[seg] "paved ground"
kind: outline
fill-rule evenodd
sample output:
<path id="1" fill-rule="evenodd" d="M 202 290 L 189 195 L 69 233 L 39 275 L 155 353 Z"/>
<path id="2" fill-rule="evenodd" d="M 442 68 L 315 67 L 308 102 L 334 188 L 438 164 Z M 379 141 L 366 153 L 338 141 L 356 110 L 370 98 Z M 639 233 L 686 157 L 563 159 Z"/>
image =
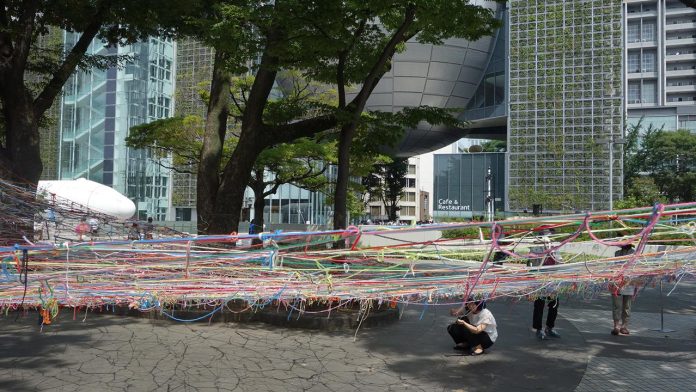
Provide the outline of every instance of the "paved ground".
<path id="1" fill-rule="evenodd" d="M 654 332 L 649 328 L 659 327 L 659 298 L 657 289 L 646 289 L 636 302 L 632 336 L 616 337 L 610 335 L 609 297 L 602 296 L 589 301 L 563 300 L 557 329 L 564 335 L 560 340 L 537 341 L 530 329 L 532 308 L 530 303 L 500 302 L 489 304 L 499 324 L 499 340 L 487 355 L 476 357 L 462 356 L 454 352 L 445 328 L 451 320 L 445 308 L 429 307 L 424 313 L 422 308 L 410 307 L 405 310 L 401 321 L 386 327 L 359 330 L 354 341 L 354 332 L 336 333 L 285 329 L 259 324 L 185 324 L 88 314 L 85 322 L 81 313 L 74 322 L 71 314 L 63 313 L 58 323 L 39 331 L 34 313 L 16 320 L 12 314 L 0 319 L 0 390 L 15 391 L 149 391 L 366 391 L 398 390 L 429 391 L 590 391 L 693 390 L 696 381 L 696 284 L 682 284 L 666 302 L 665 326 L 678 331 L 670 334 Z"/>

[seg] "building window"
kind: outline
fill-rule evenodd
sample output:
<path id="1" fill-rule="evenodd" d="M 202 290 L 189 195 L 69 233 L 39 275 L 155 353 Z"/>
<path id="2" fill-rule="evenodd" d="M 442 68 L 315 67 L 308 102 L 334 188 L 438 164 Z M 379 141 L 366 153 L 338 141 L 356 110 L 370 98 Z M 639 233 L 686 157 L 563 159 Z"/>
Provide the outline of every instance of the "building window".
<path id="1" fill-rule="evenodd" d="M 641 98 L 642 103 L 656 103 L 656 81 L 645 81 L 643 82 Z"/>
<path id="2" fill-rule="evenodd" d="M 629 82 L 628 89 L 628 103 L 631 104 L 640 103 L 640 83 L 638 82 Z"/>
<path id="3" fill-rule="evenodd" d="M 414 165 L 409 164 L 408 167 L 408 174 L 411 175 L 415 175 L 416 173 L 416 166 Z"/>
<path id="4" fill-rule="evenodd" d="M 629 23 L 628 26 L 628 32 L 627 36 L 628 42 L 632 43 L 633 42 L 639 42 L 640 40 L 640 27 L 639 23 Z"/>
<path id="5" fill-rule="evenodd" d="M 372 217 L 376 217 L 381 216 L 381 206 L 370 206 L 370 214 Z"/>
<path id="6" fill-rule="evenodd" d="M 404 199 L 402 200 L 409 202 L 415 202 L 416 193 L 414 192 L 406 192 L 404 195 Z"/>
<path id="7" fill-rule="evenodd" d="M 642 72 L 656 72 L 656 53 L 652 51 L 645 51 L 642 55 Z M 630 60 L 630 56 L 629 54 L 629 58 Z"/>
<path id="8" fill-rule="evenodd" d="M 175 215 L 175 220 L 178 221 L 191 221 L 191 216 L 192 216 L 191 212 L 191 208 L 176 208 L 175 211 L 176 217 Z"/>
<path id="9" fill-rule="evenodd" d="M 644 21 L 642 25 L 642 37 L 641 37 L 643 42 L 651 42 L 655 41 L 656 37 L 656 25 L 654 21 Z"/>
<path id="10" fill-rule="evenodd" d="M 638 52 L 629 52 L 628 55 L 628 72 L 631 73 L 636 73 L 640 72 L 640 53 Z"/>
<path id="11" fill-rule="evenodd" d="M 404 187 L 405 188 L 415 188 L 416 186 L 416 179 L 414 178 L 404 178 L 404 183 L 403 181 Z"/>
<path id="12" fill-rule="evenodd" d="M 404 217 L 405 216 L 415 216 L 415 206 L 402 206 L 400 210 L 400 216 Z"/>

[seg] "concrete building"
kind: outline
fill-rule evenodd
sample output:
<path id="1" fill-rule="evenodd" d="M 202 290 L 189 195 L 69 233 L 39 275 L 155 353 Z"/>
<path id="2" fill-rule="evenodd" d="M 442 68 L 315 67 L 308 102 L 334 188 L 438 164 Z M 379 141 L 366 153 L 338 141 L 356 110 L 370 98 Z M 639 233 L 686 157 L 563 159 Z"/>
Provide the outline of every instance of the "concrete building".
<path id="1" fill-rule="evenodd" d="M 131 149 L 125 145 L 125 138 L 133 126 L 172 116 L 174 107 L 175 43 L 170 40 L 151 38 L 146 41 L 128 45 L 107 48 L 100 40 L 94 40 L 87 53 L 102 55 L 133 56 L 124 66 L 75 72 L 64 87 L 60 111 L 60 147 L 58 163 L 59 179 L 86 178 L 112 187 L 128 197 L 135 202 L 139 220 L 149 216 L 157 220 L 167 220 L 171 214 L 171 172 L 159 163 L 169 164 L 169 158 L 155 155 L 152 151 Z M 64 33 L 65 47 L 72 47 L 78 36 L 72 33 Z"/>
<path id="2" fill-rule="evenodd" d="M 428 180 L 429 176 L 424 176 L 421 172 L 419 157 L 413 157 L 408 159 L 408 169 L 404 181 L 403 195 L 398 202 L 399 211 L 396 213 L 400 221 L 408 222 L 425 220 L 430 219 L 429 200 L 429 192 L 424 190 L 420 182 L 421 177 Z M 387 208 L 382 200 L 371 198 L 367 206 L 366 216 L 373 221 L 389 221 Z M 426 209 L 422 207 L 427 203 Z"/>
<path id="3" fill-rule="evenodd" d="M 629 0 L 624 3 L 625 55 L 626 62 L 625 73 L 626 80 L 625 93 L 627 100 L 627 116 L 629 124 L 634 125 L 642 119 L 642 125 L 647 128 L 651 126 L 668 130 L 685 129 L 696 131 L 696 10 L 688 7 L 676 0 L 642 1 Z"/>

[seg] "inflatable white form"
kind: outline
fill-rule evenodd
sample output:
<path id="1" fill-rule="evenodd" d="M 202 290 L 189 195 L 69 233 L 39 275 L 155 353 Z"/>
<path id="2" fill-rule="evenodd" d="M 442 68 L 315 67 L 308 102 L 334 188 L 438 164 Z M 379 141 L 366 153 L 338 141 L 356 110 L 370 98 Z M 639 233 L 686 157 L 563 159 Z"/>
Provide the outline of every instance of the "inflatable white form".
<path id="1" fill-rule="evenodd" d="M 135 205 L 131 200 L 112 188 L 83 178 L 75 180 L 39 181 L 37 189 L 37 194 L 43 193 L 47 196 L 52 194 L 60 198 L 66 199 L 86 207 L 93 211 L 117 217 L 124 220 L 132 217 L 136 211 Z"/>

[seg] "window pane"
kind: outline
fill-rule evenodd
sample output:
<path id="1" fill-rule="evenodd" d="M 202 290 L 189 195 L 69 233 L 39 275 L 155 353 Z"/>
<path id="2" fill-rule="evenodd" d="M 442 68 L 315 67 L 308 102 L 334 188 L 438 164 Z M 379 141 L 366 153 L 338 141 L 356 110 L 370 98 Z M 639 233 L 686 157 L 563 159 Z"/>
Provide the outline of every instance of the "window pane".
<path id="1" fill-rule="evenodd" d="M 629 23 L 628 26 L 628 42 L 639 42 L 640 40 L 640 25 L 637 23 Z"/>
<path id="2" fill-rule="evenodd" d="M 643 52 L 642 63 L 642 72 L 656 72 L 656 53 L 651 51 L 645 51 L 647 52 Z"/>
<path id="3" fill-rule="evenodd" d="M 655 41 L 656 30 L 656 26 L 654 21 L 644 21 L 642 27 L 642 41 L 645 42 L 650 42 Z"/>
<path id="4" fill-rule="evenodd" d="M 642 88 L 642 98 L 641 96 L 642 103 L 656 103 L 656 83 L 653 81 L 644 81 Z"/>
<path id="5" fill-rule="evenodd" d="M 635 73 L 640 72 L 640 53 L 636 52 L 629 52 L 628 55 L 628 72 L 631 73 Z"/>
<path id="6" fill-rule="evenodd" d="M 640 103 L 640 84 L 637 82 L 629 82 L 628 89 L 628 94 L 629 104 L 632 103 Z"/>

